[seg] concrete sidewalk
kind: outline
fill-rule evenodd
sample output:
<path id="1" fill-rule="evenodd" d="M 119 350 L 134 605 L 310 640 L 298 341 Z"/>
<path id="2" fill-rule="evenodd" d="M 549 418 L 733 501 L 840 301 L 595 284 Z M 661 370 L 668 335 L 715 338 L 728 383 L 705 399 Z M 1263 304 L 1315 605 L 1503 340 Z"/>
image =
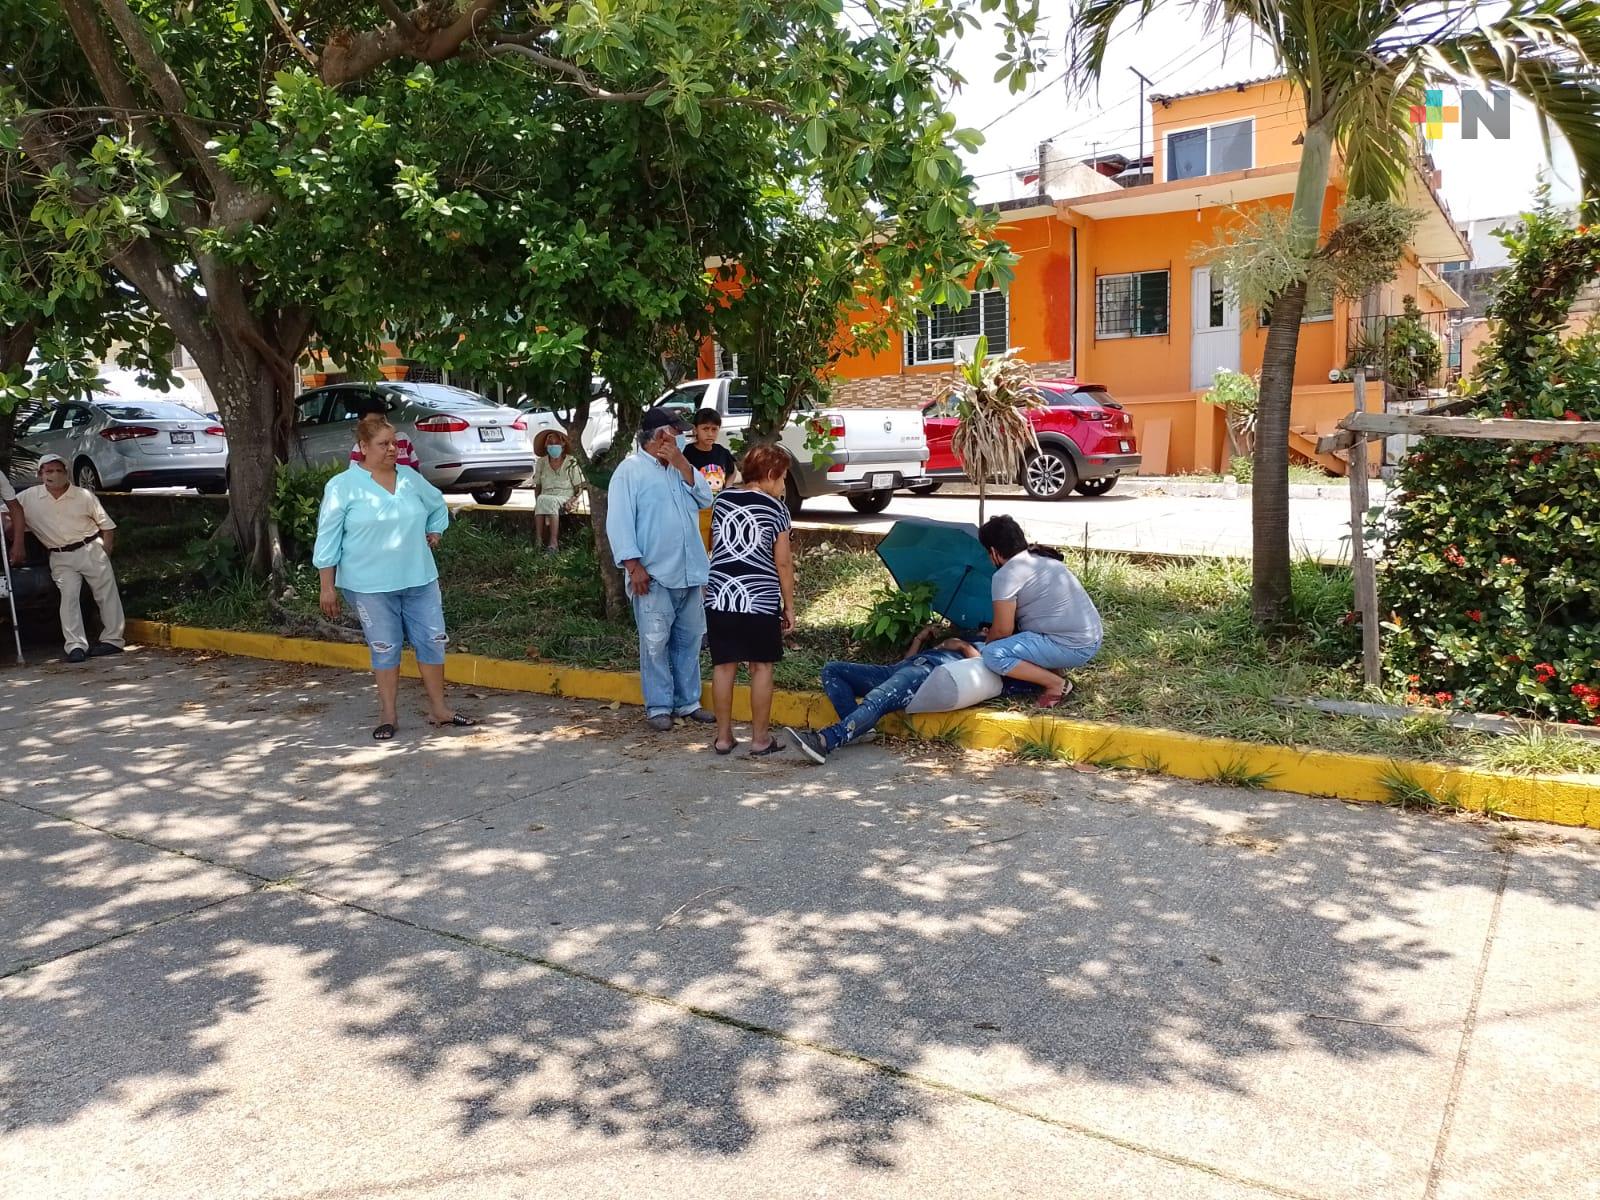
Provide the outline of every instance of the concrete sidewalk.
<path id="1" fill-rule="evenodd" d="M 825 767 L 714 756 L 698 731 L 643 737 L 635 710 L 490 693 L 458 700 L 493 723 L 465 734 L 423 732 L 414 684 L 405 683 L 401 739 L 372 744 L 370 680 L 357 674 L 143 651 L 111 663 L 6 672 L 0 707 L 0 1179 L 15 1197 L 1218 1197 L 1600 1197 L 1600 838 L 1534 827 L 1469 824 L 1301 798 L 873 747 L 842 752 Z"/>

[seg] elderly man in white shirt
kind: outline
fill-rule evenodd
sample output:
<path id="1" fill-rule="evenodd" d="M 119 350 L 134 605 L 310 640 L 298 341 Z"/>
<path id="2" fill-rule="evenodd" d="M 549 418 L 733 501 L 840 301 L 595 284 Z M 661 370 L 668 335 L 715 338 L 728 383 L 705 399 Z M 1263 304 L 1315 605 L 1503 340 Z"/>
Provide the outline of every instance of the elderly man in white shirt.
<path id="1" fill-rule="evenodd" d="M 27 525 L 49 552 L 51 575 L 60 593 L 60 618 L 68 662 L 81 663 L 87 658 L 122 653 L 124 642 L 124 615 L 109 555 L 113 545 L 115 525 L 94 493 L 70 484 L 65 461 L 58 455 L 44 455 L 39 462 L 40 485 L 26 489 L 17 497 Z M 81 587 L 88 582 L 99 610 L 102 626 L 101 640 L 91 646 L 86 638 L 81 609 Z"/>

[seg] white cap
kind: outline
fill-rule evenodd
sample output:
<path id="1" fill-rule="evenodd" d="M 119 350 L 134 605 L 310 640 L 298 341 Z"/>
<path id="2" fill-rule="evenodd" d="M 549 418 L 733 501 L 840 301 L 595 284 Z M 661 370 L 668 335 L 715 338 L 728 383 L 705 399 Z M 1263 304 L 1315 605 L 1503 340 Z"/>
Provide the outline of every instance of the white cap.
<path id="1" fill-rule="evenodd" d="M 41 471 L 47 465 L 51 463 L 59 463 L 65 468 L 66 462 L 62 456 L 53 453 L 41 456 L 37 465 L 37 469 Z"/>

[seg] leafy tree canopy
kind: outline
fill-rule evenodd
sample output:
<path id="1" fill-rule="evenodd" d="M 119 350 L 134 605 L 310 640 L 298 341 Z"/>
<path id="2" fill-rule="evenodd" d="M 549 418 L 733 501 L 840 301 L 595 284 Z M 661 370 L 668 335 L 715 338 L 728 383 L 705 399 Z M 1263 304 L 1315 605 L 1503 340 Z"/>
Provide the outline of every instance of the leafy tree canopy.
<path id="1" fill-rule="evenodd" d="M 981 136 L 957 126 L 946 99 L 963 82 L 949 60 L 951 42 L 991 12 L 1007 33 L 998 73 L 1020 88 L 1037 66 L 1037 0 L 867 0 L 844 13 L 841 0 L 625 0 L 618 2 L 255 0 L 170 4 L 147 0 L 0 0 L 8 57 L 0 66 L 0 129 L 42 200 L 30 211 L 60 281 L 114 268 L 195 354 L 234 435 L 233 531 L 263 563 L 272 456 L 284 450 L 294 361 L 314 339 L 350 363 L 370 362 L 385 330 L 441 360 L 565 382 L 574 397 L 597 364 L 622 388 L 625 409 L 638 411 L 648 364 L 666 342 L 708 323 L 707 257 L 752 258 L 770 229 L 758 199 L 775 187 L 802 196 L 858 249 L 873 247 L 872 288 L 890 308 L 947 297 L 975 269 L 1005 270 L 956 152 Z"/>

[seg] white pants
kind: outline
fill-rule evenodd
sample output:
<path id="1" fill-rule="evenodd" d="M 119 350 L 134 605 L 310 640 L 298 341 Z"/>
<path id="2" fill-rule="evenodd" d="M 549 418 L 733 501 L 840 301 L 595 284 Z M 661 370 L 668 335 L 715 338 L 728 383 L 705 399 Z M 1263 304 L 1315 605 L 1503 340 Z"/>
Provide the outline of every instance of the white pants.
<path id="1" fill-rule="evenodd" d="M 98 540 L 76 550 L 49 553 L 49 562 L 52 577 L 60 593 L 60 621 L 67 653 L 76 648 L 88 649 L 81 609 L 81 588 L 84 581 L 89 584 L 98 608 L 102 625 L 101 641 L 120 647 L 124 645 L 124 614 L 110 558 Z"/>

